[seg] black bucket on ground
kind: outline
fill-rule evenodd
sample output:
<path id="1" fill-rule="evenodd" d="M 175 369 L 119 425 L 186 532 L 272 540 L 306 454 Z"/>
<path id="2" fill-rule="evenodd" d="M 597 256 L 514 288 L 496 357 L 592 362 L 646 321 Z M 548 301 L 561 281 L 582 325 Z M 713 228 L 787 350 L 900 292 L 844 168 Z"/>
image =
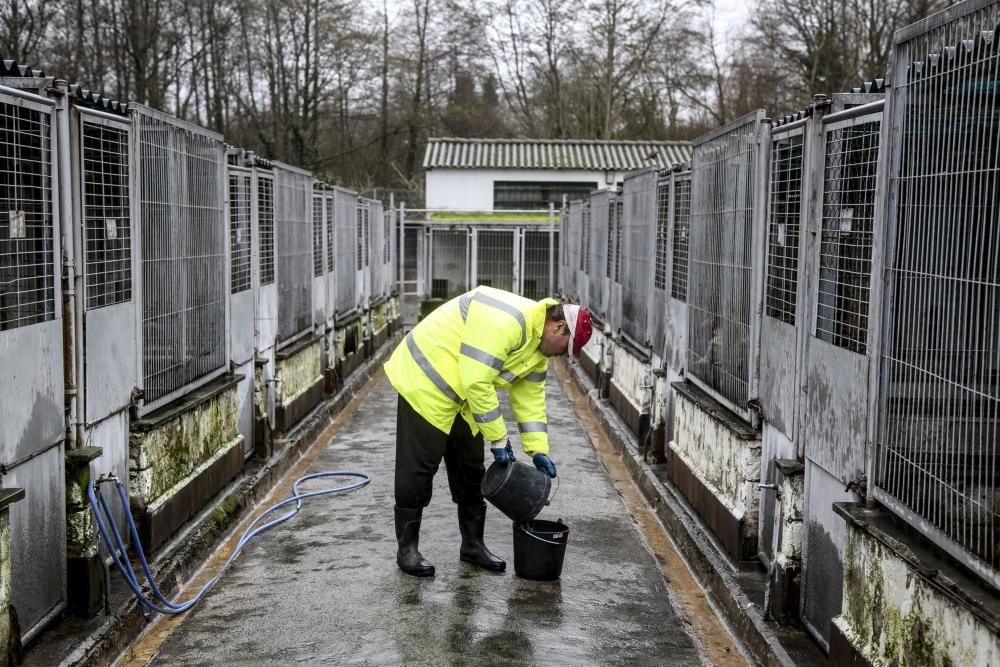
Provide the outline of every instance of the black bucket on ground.
<path id="1" fill-rule="evenodd" d="M 485 473 L 481 485 L 481 490 L 484 497 L 517 524 L 533 519 L 548 502 L 551 480 L 546 474 L 535 468 L 518 462 L 510 464 L 501 464 L 494 462 Z"/>
<path id="2" fill-rule="evenodd" d="M 561 574 L 568 539 L 569 529 L 562 521 L 532 520 L 521 524 L 514 524 L 513 537 L 515 575 L 527 579 L 545 581 L 558 580 Z"/>

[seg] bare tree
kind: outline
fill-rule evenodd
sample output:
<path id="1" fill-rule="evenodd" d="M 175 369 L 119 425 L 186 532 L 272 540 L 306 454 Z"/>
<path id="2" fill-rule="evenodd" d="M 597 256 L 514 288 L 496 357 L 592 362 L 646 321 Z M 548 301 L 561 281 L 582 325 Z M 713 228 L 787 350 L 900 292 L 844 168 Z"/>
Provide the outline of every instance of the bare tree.
<path id="1" fill-rule="evenodd" d="M 34 66 L 42 40 L 46 37 L 55 8 L 51 3 L 44 0 L 8 0 L 0 4 L 0 52 L 6 58 L 15 60 L 20 63 Z"/>

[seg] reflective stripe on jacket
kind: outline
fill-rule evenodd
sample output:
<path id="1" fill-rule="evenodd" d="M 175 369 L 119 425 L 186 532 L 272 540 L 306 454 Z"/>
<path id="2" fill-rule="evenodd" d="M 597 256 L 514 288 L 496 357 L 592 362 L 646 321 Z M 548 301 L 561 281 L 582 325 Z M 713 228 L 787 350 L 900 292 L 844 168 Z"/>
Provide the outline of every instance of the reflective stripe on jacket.
<path id="1" fill-rule="evenodd" d="M 504 440 L 507 432 L 499 407 L 497 388 L 507 389 L 522 438 L 523 450 L 530 454 L 548 452 L 545 382 L 549 360 L 538 350 L 548 307 L 558 304 L 553 298 L 535 301 L 504 291 L 487 287 L 478 287 L 436 308 L 408 334 L 385 365 L 386 374 L 392 385 L 420 415 L 443 432 L 449 433 L 457 413 L 461 413 L 475 433 L 481 431 L 487 441 Z"/>

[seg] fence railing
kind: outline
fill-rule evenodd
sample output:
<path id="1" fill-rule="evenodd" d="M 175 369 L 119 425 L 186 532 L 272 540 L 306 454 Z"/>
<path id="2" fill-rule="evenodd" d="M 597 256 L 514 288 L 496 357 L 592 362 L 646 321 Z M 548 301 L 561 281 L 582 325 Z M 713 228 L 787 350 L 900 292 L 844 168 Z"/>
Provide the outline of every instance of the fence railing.
<path id="1" fill-rule="evenodd" d="M 0 234 L 0 331 L 22 327 L 50 320 L 55 317 L 55 271 L 53 215 L 53 130 L 51 106 L 24 99 L 14 95 L 0 93 L 0 183 L 0 205 L 6 217 L 7 234 Z"/>
<path id="2" fill-rule="evenodd" d="M 477 285 L 485 285 L 514 292 L 535 299 L 551 296 L 550 282 L 555 280 L 557 266 L 559 275 L 570 268 L 562 265 L 560 258 L 568 255 L 562 251 L 564 237 L 557 226 L 558 217 L 548 211 L 468 211 L 404 209 L 401 224 L 405 230 L 404 265 L 408 294 L 421 299 L 448 300 Z M 574 257 L 579 262 L 579 239 Z M 392 263 L 399 262 L 396 254 Z"/>
<path id="3" fill-rule="evenodd" d="M 1000 397 L 1000 339 L 997 324 L 1000 307 L 1000 235 L 996 223 L 1000 210 L 996 195 L 1000 174 L 995 92 L 1000 76 L 1000 57 L 994 28 L 1000 23 L 999 3 L 969 2 L 896 34 L 893 88 L 887 98 L 886 111 L 893 141 L 887 148 L 887 173 L 879 185 L 887 190 L 885 264 L 880 323 L 873 342 L 877 349 L 877 416 L 872 427 L 874 446 L 872 466 L 874 496 L 995 586 L 1000 586 L 1000 518 L 997 440 Z M 860 151 L 869 150 L 864 135 L 856 139 Z"/>
<path id="4" fill-rule="evenodd" d="M 227 364 L 227 267 L 228 243 L 225 214 L 225 148 L 220 135 L 189 125 L 148 108 L 132 107 L 137 147 L 138 191 L 142 297 L 141 301 L 144 405 L 148 408 L 164 403 L 200 379 L 204 380 L 224 371 Z"/>
<path id="5" fill-rule="evenodd" d="M 691 215 L 689 236 L 688 335 L 687 374 L 716 394 L 740 414 L 749 418 L 748 403 L 753 397 L 752 386 L 755 381 L 754 345 L 759 334 L 756 315 L 760 306 L 755 300 L 753 242 L 764 199 L 762 178 L 756 175 L 762 159 L 759 148 L 764 112 L 758 110 L 695 141 L 693 146 Z"/>

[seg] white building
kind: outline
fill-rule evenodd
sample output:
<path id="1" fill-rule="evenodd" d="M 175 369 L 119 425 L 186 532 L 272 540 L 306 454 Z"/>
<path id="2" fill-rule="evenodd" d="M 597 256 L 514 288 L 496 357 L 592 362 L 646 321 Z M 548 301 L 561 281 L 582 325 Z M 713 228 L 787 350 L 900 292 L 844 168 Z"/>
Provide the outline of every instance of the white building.
<path id="1" fill-rule="evenodd" d="M 563 194 L 575 199 L 590 195 L 590 191 L 612 187 L 621 180 L 626 172 L 655 166 L 662 168 L 690 161 L 691 150 L 689 142 L 667 141 L 617 141 L 430 138 L 428 142 L 424 160 L 426 175 L 426 208 L 465 211 L 547 209 L 549 204 L 561 205 Z"/>

